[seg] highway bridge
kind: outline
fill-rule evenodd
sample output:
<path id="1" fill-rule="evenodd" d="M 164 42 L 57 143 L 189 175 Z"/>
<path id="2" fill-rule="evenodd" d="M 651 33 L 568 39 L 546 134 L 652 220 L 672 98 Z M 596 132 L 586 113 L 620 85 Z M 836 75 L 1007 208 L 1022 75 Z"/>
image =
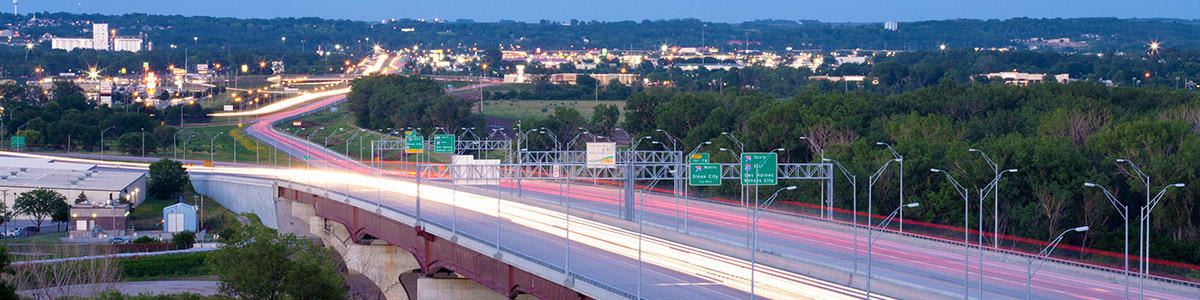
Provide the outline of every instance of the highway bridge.
<path id="1" fill-rule="evenodd" d="M 247 128 L 246 133 L 296 158 L 310 157 L 306 166 L 250 166 L 217 163 L 214 168 L 192 167 L 193 186 L 235 211 L 257 213 L 269 226 L 319 237 L 343 254 L 349 268 L 368 275 L 392 299 L 425 297 L 478 298 L 481 290 L 496 298 L 594 299 L 865 299 L 869 282 L 872 299 L 1019 299 L 1028 297 L 1035 299 L 1119 299 L 1125 297 L 1125 274 L 1119 269 L 1051 257 L 1033 278 L 1027 276 L 1032 253 L 963 244 L 957 240 L 885 229 L 876 232 L 868 260 L 867 224 L 770 209 L 760 217 L 755 248 L 746 205 L 681 196 L 654 189 L 653 177 L 665 183 L 681 170 L 679 164 L 628 163 L 629 172 L 612 173 L 628 182 L 608 182 L 584 173 L 572 160 L 551 161 L 542 165 L 575 171 L 533 172 L 538 162 L 502 163 L 492 172 L 463 182 L 452 177 L 457 166 L 428 164 L 405 171 L 385 171 L 277 130 L 271 125 L 337 104 L 345 99 L 344 91 L 324 94 L 269 112 L 260 112 Z M 1197 283 L 1152 275 L 1145 283 L 1145 299 L 1196 299 L 1200 292 Z M 809 175 L 828 178 L 833 167 L 823 167 Z M 632 169 L 653 170 L 659 175 L 642 177 Z M 1135 280 L 1132 298 L 1141 297 Z"/>
<path id="2" fill-rule="evenodd" d="M 548 299 L 572 298 L 563 289 L 573 290 L 581 298 L 718 298 L 751 299 L 751 280 L 755 297 L 775 299 L 827 298 L 866 298 L 867 225 L 771 210 L 760 219 L 758 249 L 751 267 L 746 206 L 639 190 L 631 202 L 624 188 L 544 176 L 516 182 L 499 177 L 500 184 L 464 185 L 443 178 L 427 179 L 418 186 L 412 172 L 377 172 L 369 165 L 273 129 L 270 125 L 339 103 L 345 96 L 333 96 L 293 109 L 258 118 L 247 129 L 248 134 L 296 157 L 311 156 L 308 172 L 290 171 L 278 181 L 274 196 L 314 206 L 314 215 L 345 226 L 355 242 L 381 241 L 407 250 L 422 263 L 419 271 L 428 276 L 452 271 L 503 295 L 512 296 L 517 291 Z M 871 271 L 872 296 L 912 299 L 1024 298 L 1030 253 L 973 247 L 965 254 L 960 240 L 943 239 L 885 230 L 874 245 Z M 1125 297 L 1124 274 L 1116 269 L 1053 258 L 1031 281 L 1032 299 L 1109 299 Z M 1188 299 L 1200 294 L 1195 284 L 1166 278 L 1151 278 L 1146 287 L 1147 299 Z M 982 253 L 982 286 L 980 282 L 980 249 Z M 635 202 L 633 215 L 624 213 Z"/>

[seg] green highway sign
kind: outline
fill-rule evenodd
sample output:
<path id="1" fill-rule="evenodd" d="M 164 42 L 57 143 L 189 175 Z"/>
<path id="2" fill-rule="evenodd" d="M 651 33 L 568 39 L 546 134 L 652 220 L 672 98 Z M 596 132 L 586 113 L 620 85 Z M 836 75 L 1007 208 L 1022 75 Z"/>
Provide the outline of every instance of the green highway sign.
<path id="1" fill-rule="evenodd" d="M 312 158 L 308 155 L 304 155 L 303 157 L 304 161 L 305 159 L 306 161 L 311 159 Z"/>
<path id="2" fill-rule="evenodd" d="M 694 153 L 689 156 L 689 163 L 692 164 L 702 164 L 709 163 L 709 154 L 707 153 Z"/>
<path id="3" fill-rule="evenodd" d="M 741 156 L 741 181 L 743 185 L 777 185 L 777 153 L 743 153 Z"/>
<path id="4" fill-rule="evenodd" d="M 434 135 L 434 153 L 455 153 L 455 135 L 447 134 Z"/>
<path id="5" fill-rule="evenodd" d="M 15 136 L 10 138 L 11 140 L 11 144 L 12 148 L 23 148 L 25 145 L 25 137 L 21 136 Z"/>
<path id="6" fill-rule="evenodd" d="M 689 186 L 719 186 L 721 182 L 721 165 L 712 163 L 694 163 L 689 166 Z"/>
<path id="7" fill-rule="evenodd" d="M 412 131 L 407 131 L 405 136 L 406 148 L 406 153 L 423 153 L 423 136 L 419 135 Z"/>

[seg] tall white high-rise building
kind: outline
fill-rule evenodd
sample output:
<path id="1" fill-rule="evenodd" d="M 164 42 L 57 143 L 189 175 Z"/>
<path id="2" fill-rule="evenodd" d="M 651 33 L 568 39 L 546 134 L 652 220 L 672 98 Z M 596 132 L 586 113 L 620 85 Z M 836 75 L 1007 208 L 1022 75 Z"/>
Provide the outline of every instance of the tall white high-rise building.
<path id="1" fill-rule="evenodd" d="M 885 22 L 884 25 L 884 29 L 886 30 L 897 31 L 898 29 L 898 23 L 896 22 Z"/>
<path id="2" fill-rule="evenodd" d="M 93 43 L 93 49 L 102 50 L 109 50 L 109 33 L 107 24 L 103 23 L 92 23 Z"/>

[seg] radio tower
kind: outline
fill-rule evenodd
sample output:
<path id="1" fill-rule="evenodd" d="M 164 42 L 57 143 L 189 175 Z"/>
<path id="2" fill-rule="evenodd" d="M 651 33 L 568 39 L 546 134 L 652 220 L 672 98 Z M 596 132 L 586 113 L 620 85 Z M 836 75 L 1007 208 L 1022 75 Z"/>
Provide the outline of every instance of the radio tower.
<path id="1" fill-rule="evenodd" d="M 14 10 L 14 15 L 17 15 L 17 10 L 18 0 L 13 0 Z"/>

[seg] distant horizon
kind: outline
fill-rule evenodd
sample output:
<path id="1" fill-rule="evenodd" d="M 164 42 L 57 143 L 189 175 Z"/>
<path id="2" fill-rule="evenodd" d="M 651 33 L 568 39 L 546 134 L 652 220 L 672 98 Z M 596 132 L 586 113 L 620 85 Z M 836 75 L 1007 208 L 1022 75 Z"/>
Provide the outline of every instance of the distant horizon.
<path id="1" fill-rule="evenodd" d="M 770 21 L 815 21 L 826 24 L 880 24 L 888 22 L 907 23 L 953 21 L 987 21 L 992 20 L 1005 21 L 1023 18 L 1039 20 L 1062 19 L 1066 20 L 1079 19 L 1107 19 L 1130 20 L 1171 20 L 1200 22 L 1200 17 L 1194 18 L 1159 17 L 1124 17 L 1102 16 L 1081 16 L 1077 17 L 1019 17 L 997 18 L 965 18 L 933 19 L 902 21 L 889 20 L 883 21 L 831 21 L 816 19 L 787 19 L 769 18 L 734 21 L 716 21 L 693 17 L 632 20 L 592 20 L 574 19 L 580 22 L 586 22 L 597 21 L 611 23 L 621 22 L 664 21 L 686 20 L 695 19 L 705 23 L 724 24 L 736 24 L 749 22 Z M 360 22 L 377 23 L 382 20 L 368 20 L 314 16 L 278 16 L 270 17 L 248 16 L 223 16 L 153 13 L 141 12 L 127 12 L 125 13 L 82 13 L 86 14 L 96 14 L 104 16 L 119 16 L 129 14 L 142 14 L 156 16 L 209 17 L 216 18 L 229 18 L 243 20 L 266 20 L 286 18 L 315 18 L 327 20 L 338 20 Z M 482 20 L 467 18 L 457 18 L 453 19 L 436 19 L 439 22 L 454 23 L 464 19 L 476 23 L 496 23 L 505 22 L 538 23 L 542 20 L 514 20 L 510 19 Z M 80 13 L 67 11 L 40 11 L 36 12 L 20 12 L 21 15 L 35 14 L 39 16 L 58 13 L 65 13 L 80 15 Z M 385 21 L 416 20 L 422 20 L 427 21 L 436 20 L 432 18 L 403 17 L 405 18 L 390 18 Z M 571 19 L 565 20 L 550 20 L 562 23 L 569 23 Z"/>
<path id="2" fill-rule="evenodd" d="M 18 14 L 62 12 L 80 14 L 121 15 L 131 13 L 142 13 L 156 15 L 180 15 L 192 17 L 226 17 L 244 19 L 299 18 L 312 17 L 327 19 L 374 22 L 393 19 L 436 19 L 449 21 L 467 19 L 482 23 L 491 23 L 507 20 L 535 23 L 545 20 L 567 23 L 571 20 L 612 22 L 652 20 L 696 19 L 713 23 L 738 23 L 763 20 L 815 20 L 825 23 L 866 23 L 970 20 L 1006 20 L 1016 18 L 1051 19 L 1099 18 L 1200 20 L 1200 1 L 1168 0 L 1147 0 L 1134 2 L 1119 0 L 1067 1 L 1014 0 L 1003 2 L 973 3 L 969 1 L 937 0 L 864 0 L 852 3 L 832 3 L 813 1 L 756 1 L 751 4 L 709 0 L 694 0 L 686 2 L 662 1 L 613 0 L 581 9 L 577 6 L 542 0 L 528 0 L 518 3 L 475 0 L 449 0 L 436 3 L 426 2 L 403 3 L 383 0 L 319 1 L 314 0 L 256 1 L 211 0 L 200 6 L 156 0 L 122 0 L 120 5 L 98 4 L 82 0 L 73 1 L 49 0 L 18 4 Z M 4 8 L 1 12 L 12 12 Z"/>

